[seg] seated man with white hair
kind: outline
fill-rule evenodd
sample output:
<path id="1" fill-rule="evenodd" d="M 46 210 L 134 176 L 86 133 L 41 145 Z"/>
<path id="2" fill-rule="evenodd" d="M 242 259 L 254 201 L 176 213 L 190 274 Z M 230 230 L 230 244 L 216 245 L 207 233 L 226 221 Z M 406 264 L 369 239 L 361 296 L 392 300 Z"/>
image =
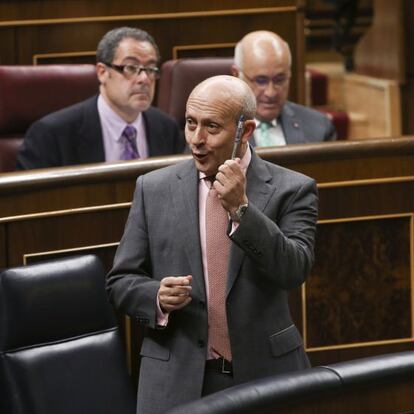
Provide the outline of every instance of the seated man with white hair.
<path id="1" fill-rule="evenodd" d="M 236 44 L 232 74 L 247 82 L 255 94 L 257 103 L 256 122 L 257 128 L 250 142 L 254 146 L 269 146 L 326 141 L 336 140 L 336 132 L 333 125 L 326 115 L 314 110 L 287 100 L 291 76 L 291 54 L 289 46 L 282 38 L 273 32 L 265 31 L 254 31 L 246 35 Z"/>

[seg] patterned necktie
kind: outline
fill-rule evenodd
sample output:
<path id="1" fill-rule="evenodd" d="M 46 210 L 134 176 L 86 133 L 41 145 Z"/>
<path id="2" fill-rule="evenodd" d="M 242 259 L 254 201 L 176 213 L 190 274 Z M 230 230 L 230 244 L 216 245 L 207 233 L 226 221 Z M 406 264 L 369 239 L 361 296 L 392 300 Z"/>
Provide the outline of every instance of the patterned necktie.
<path id="1" fill-rule="evenodd" d="M 127 125 L 122 133 L 121 141 L 124 145 L 124 148 L 120 158 L 123 160 L 129 160 L 139 158 L 139 153 L 137 147 L 136 141 L 137 131 L 135 127 Z"/>
<path id="2" fill-rule="evenodd" d="M 227 276 L 231 241 L 227 235 L 228 216 L 219 199 L 216 191 L 211 185 L 206 202 L 206 247 L 209 291 L 208 306 L 209 342 L 213 351 L 230 361 L 232 357 L 229 338 L 225 303 L 226 295 Z"/>
<path id="3" fill-rule="evenodd" d="M 257 146 L 270 146 L 272 145 L 271 140 L 270 133 L 269 135 L 269 130 L 272 126 L 273 125 L 269 122 L 262 121 L 259 123 L 258 136 L 257 138 L 255 135 L 256 145 Z"/>

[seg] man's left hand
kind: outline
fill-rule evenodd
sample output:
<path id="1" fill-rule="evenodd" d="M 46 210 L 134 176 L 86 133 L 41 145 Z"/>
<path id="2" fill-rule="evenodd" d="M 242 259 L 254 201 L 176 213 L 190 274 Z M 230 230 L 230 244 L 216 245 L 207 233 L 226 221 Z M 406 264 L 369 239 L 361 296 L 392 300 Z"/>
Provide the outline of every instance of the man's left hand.
<path id="1" fill-rule="evenodd" d="M 231 215 L 234 214 L 240 205 L 248 203 L 246 192 L 246 178 L 240 166 L 240 159 L 236 158 L 235 160 L 228 160 L 218 168 L 218 172 L 216 175 L 216 179 L 213 185 L 217 192 L 223 206 Z"/>

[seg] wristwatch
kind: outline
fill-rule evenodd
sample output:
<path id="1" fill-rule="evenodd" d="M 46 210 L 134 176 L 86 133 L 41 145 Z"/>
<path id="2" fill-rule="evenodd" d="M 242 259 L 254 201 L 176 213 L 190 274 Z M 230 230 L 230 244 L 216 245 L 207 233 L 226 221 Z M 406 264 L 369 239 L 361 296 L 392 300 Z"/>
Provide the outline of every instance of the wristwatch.
<path id="1" fill-rule="evenodd" d="M 233 221 L 240 222 L 242 217 L 246 211 L 248 207 L 248 206 L 247 202 L 246 204 L 241 204 L 233 214 L 231 214 L 231 218 Z"/>

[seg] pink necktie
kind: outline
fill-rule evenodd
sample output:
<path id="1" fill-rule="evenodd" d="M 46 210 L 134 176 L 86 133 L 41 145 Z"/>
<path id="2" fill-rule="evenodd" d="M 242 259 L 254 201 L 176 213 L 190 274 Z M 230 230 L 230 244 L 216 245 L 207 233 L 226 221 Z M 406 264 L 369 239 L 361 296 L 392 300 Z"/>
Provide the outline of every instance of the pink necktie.
<path id="1" fill-rule="evenodd" d="M 209 191 L 206 203 L 206 245 L 208 278 L 209 292 L 208 307 L 209 341 L 212 351 L 231 361 L 232 358 L 229 338 L 225 303 L 228 265 L 231 241 L 226 233 L 228 222 L 228 215 L 217 196 L 216 190 L 211 187 Z"/>
<path id="2" fill-rule="evenodd" d="M 135 127 L 127 125 L 124 130 L 122 134 L 122 141 L 124 145 L 124 149 L 120 159 L 124 160 L 129 160 L 139 158 L 139 155 L 136 142 L 137 131 Z"/>

